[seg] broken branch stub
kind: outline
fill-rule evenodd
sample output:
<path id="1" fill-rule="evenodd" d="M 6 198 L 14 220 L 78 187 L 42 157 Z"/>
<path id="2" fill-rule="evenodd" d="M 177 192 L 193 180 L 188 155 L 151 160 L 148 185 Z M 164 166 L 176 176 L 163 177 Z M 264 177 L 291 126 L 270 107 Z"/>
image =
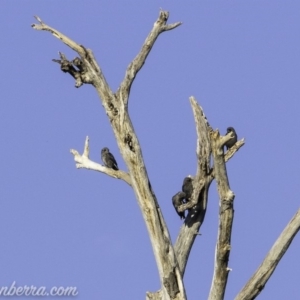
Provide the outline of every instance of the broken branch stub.
<path id="1" fill-rule="evenodd" d="M 54 59 L 52 59 L 52 61 L 60 64 L 61 68 L 61 69 L 64 73 L 68 73 L 75 79 L 76 83 L 75 82 L 75 87 L 78 88 L 84 84 L 84 83 L 88 84 L 92 84 L 92 80 L 87 71 L 87 67 L 86 67 L 84 62 L 79 58 L 77 57 L 73 60 L 71 61 L 67 60 L 66 56 L 63 53 L 59 52 L 60 57 L 61 59 L 60 60 Z"/>

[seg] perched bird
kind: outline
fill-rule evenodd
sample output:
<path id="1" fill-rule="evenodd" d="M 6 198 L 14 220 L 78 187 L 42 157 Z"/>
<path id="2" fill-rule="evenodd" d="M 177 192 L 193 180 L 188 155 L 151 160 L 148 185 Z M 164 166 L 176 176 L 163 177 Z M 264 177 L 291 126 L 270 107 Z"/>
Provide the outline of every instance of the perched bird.
<path id="1" fill-rule="evenodd" d="M 113 155 L 110 153 L 108 148 L 106 147 L 101 150 L 101 158 L 105 166 L 112 169 L 117 170 L 119 170 L 118 167 L 117 163 Z"/>
<path id="2" fill-rule="evenodd" d="M 172 202 L 175 209 L 177 213 L 180 217 L 180 219 L 185 219 L 185 214 L 184 210 L 183 212 L 178 212 L 178 207 L 182 205 L 183 204 L 184 204 L 183 200 L 184 200 L 186 196 L 184 192 L 179 192 L 172 197 Z"/>
<path id="3" fill-rule="evenodd" d="M 233 138 L 228 141 L 225 145 L 227 148 L 227 150 L 231 148 L 237 141 L 237 135 L 235 129 L 233 127 L 229 127 L 228 126 L 226 135 L 230 133 L 231 131 L 233 134 Z"/>
<path id="4" fill-rule="evenodd" d="M 182 189 L 183 193 L 185 193 L 185 199 L 187 203 L 190 199 L 192 195 L 193 189 L 193 184 L 192 180 L 193 181 L 191 177 L 185 177 L 183 182 Z"/>

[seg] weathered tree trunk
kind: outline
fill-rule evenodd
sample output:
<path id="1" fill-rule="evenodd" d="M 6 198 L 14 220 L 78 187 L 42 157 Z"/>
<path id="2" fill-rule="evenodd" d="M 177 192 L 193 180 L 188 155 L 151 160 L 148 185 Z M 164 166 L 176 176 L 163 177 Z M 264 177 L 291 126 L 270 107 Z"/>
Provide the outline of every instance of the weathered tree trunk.
<path id="1" fill-rule="evenodd" d="M 229 269 L 228 265 L 233 214 L 233 207 L 234 193 L 230 190 L 226 170 L 226 163 L 244 144 L 244 139 L 239 141 L 224 154 L 223 149 L 224 144 L 232 138 L 231 134 L 222 137 L 210 127 L 202 109 L 192 96 L 190 100 L 195 120 L 198 139 L 197 144 L 197 170 L 193 182 L 193 192 L 191 200 L 179 207 L 180 212 L 189 209 L 189 213 L 181 228 L 174 247 L 171 243 L 170 235 L 148 176 L 144 162 L 141 148 L 128 112 L 128 103 L 131 86 L 137 74 L 142 67 L 156 40 L 161 33 L 178 27 L 182 23 L 167 24 L 169 13 L 161 10 L 159 16 L 144 43 L 141 50 L 127 68 L 125 76 L 116 93 L 112 92 L 91 50 L 75 42 L 55 29 L 45 24 L 40 18 L 36 17 L 39 23 L 31 25 L 35 29 L 48 31 L 78 53 L 79 56 L 70 62 L 63 53 L 59 53 L 60 58 L 52 61 L 59 63 L 62 71 L 70 74 L 75 80 L 75 87 L 79 88 L 84 84 L 92 84 L 96 89 L 111 124 L 119 148 L 129 172 L 107 168 L 89 159 L 89 137 L 86 138 L 83 155 L 72 149 L 77 168 L 84 168 L 98 171 L 115 178 L 123 180 L 132 187 L 135 194 L 148 230 L 160 277 L 161 289 L 155 293 L 148 292 L 146 296 L 147 300 L 168 300 L 172 299 L 183 300 L 187 299 L 183 279 L 190 252 L 204 219 L 207 207 L 209 187 L 213 179 L 216 178 L 220 199 L 219 228 L 215 258 L 215 266 L 213 279 L 209 297 L 210 300 L 222 300 L 224 297 Z M 281 235 L 257 271 L 237 296 L 236 300 L 247 300 L 254 299 L 261 291 L 296 234 L 300 227 L 300 210 L 298 212 Z M 214 167 L 210 166 L 211 153 L 214 159 Z"/>

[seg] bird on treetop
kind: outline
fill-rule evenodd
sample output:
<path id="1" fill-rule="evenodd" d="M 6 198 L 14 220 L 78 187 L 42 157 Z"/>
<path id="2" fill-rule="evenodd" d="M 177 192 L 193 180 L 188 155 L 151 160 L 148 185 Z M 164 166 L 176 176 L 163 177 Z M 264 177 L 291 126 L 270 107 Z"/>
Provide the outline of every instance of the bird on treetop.
<path id="1" fill-rule="evenodd" d="M 228 141 L 225 145 L 227 148 L 227 150 L 231 148 L 237 141 L 237 135 L 235 129 L 233 127 L 229 127 L 228 126 L 226 135 L 232 132 L 233 134 L 233 138 Z"/>

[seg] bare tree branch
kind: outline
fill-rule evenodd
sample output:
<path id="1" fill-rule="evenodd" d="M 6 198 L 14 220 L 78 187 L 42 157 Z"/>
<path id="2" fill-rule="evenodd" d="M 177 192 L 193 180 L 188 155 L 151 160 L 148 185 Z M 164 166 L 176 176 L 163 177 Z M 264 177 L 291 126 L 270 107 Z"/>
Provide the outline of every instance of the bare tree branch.
<path id="1" fill-rule="evenodd" d="M 199 234 L 200 227 L 203 223 L 207 208 L 208 194 L 210 185 L 214 178 L 213 169 L 210 170 L 210 156 L 211 152 L 210 135 L 212 129 L 207 120 L 201 106 L 199 106 L 194 97 L 190 97 L 190 101 L 194 116 L 196 126 L 197 138 L 197 147 L 196 151 L 198 159 L 197 162 L 197 173 L 193 181 L 194 190 L 191 201 L 192 205 L 190 203 L 180 206 L 181 210 L 182 211 L 190 207 L 190 210 L 181 228 L 174 246 L 174 248 L 181 273 L 183 278 L 191 249 L 196 238 Z M 238 150 L 238 149 L 244 145 L 244 139 L 235 144 L 225 155 L 225 161 L 228 161 Z M 153 299 L 157 300 L 162 299 L 162 292 L 161 290 L 154 293 L 148 293 L 148 300 Z"/>
<path id="2" fill-rule="evenodd" d="M 52 59 L 52 61 L 60 64 L 61 68 L 61 69 L 64 73 L 68 73 L 75 79 L 76 83 L 75 82 L 75 87 L 78 88 L 84 84 L 84 83 L 88 84 L 92 83 L 92 79 L 90 78 L 89 74 L 86 70 L 85 66 L 80 58 L 76 57 L 73 61 L 69 61 L 63 53 L 59 52 L 60 58 L 62 59 L 58 60 L 56 59 Z M 79 70 L 78 70 L 74 67 L 76 66 Z"/>
<path id="3" fill-rule="evenodd" d="M 300 208 L 287 225 L 274 244 L 262 263 L 254 274 L 251 278 L 239 293 L 234 300 L 252 300 L 256 298 L 264 288 L 267 282 L 276 268 L 281 259 L 289 247 L 294 238 L 298 232 L 300 228 Z"/>
<path id="4" fill-rule="evenodd" d="M 199 229 L 204 219 L 206 211 L 209 187 L 214 177 L 208 175 L 207 168 L 209 168 L 211 147 L 210 149 L 210 137 L 209 132 L 211 128 L 206 118 L 202 108 L 199 106 L 194 97 L 190 97 L 190 101 L 194 116 L 196 126 L 197 138 L 197 148 L 196 152 L 198 157 L 197 164 L 197 173 L 193 181 L 193 193 L 191 201 L 193 204 L 189 207 L 191 208 L 180 230 L 178 237 L 174 246 L 175 251 L 179 267 L 182 277 L 183 277 L 190 252 L 196 237 L 199 235 Z M 147 300 L 157 300 L 162 299 L 162 292 L 161 290 L 154 293 L 149 293 Z M 186 203 L 180 207 L 182 211 L 185 210 Z"/>
<path id="5" fill-rule="evenodd" d="M 182 211 L 193 208 L 199 201 L 199 196 L 204 185 L 205 185 L 206 179 L 210 171 L 210 157 L 211 153 L 210 136 L 209 136 L 212 129 L 207 120 L 202 108 L 198 104 L 195 98 L 190 96 L 190 101 L 192 108 L 196 125 L 197 139 L 197 149 L 196 151 L 198 160 L 197 161 L 197 172 L 195 177 L 193 181 L 193 192 L 192 199 L 185 204 L 179 207 L 178 211 Z"/>
<path id="6" fill-rule="evenodd" d="M 129 65 L 126 71 L 125 76 L 123 80 L 117 93 L 118 97 L 122 100 L 125 105 L 127 105 L 131 87 L 133 81 L 139 71 L 142 67 L 155 42 L 158 37 L 160 33 L 173 29 L 181 25 L 181 22 L 173 23 L 175 24 L 166 25 L 169 16 L 169 12 L 160 10 L 159 16 L 157 20 L 154 24 L 153 28 L 148 36 L 145 41 L 143 45 L 141 50 L 131 63 Z"/>
<path id="7" fill-rule="evenodd" d="M 129 67 L 124 80 L 118 93 L 113 94 L 108 85 L 91 51 L 82 46 L 77 44 L 56 30 L 46 25 L 38 18 L 40 25 L 32 25 L 36 29 L 49 31 L 73 49 L 78 52 L 81 58 L 83 66 L 83 75 L 88 76 L 95 87 L 108 116 L 118 144 L 121 153 L 129 171 L 132 186 L 145 221 L 156 260 L 161 282 L 163 296 L 165 300 L 173 299 L 182 300 L 186 299 L 184 286 L 168 230 L 149 180 L 147 173 L 146 167 L 143 160 L 141 148 L 128 113 L 127 104 L 130 88 L 136 74 L 142 66 L 154 43 L 159 33 L 163 31 L 172 29 L 172 26 L 165 26 L 169 13 L 161 10 L 159 18 L 153 27 L 157 28 L 151 32 L 148 42 L 151 42 L 144 46 L 136 58 L 136 63 L 130 63 L 134 67 Z M 173 28 L 177 27 L 180 23 L 173 25 Z"/>
<path id="8" fill-rule="evenodd" d="M 229 149 L 228 150 L 225 154 L 224 157 L 226 163 L 245 143 L 245 139 L 244 138 L 236 142 L 236 144 Z"/>
<path id="9" fill-rule="evenodd" d="M 219 226 L 215 257 L 215 262 L 214 273 L 209 298 L 209 300 L 222 300 L 224 297 L 229 270 L 228 265 L 229 256 L 231 247 L 230 243 L 233 218 L 233 206 L 234 194 L 230 189 L 226 169 L 226 167 L 223 150 L 225 144 L 231 137 L 232 133 L 228 134 L 225 136 L 220 136 L 219 131 L 217 130 L 211 133 L 211 140 L 212 152 L 214 159 L 214 173 L 217 183 L 220 200 L 219 205 Z"/>
<path id="10" fill-rule="evenodd" d="M 106 105 L 110 105 L 104 108 L 109 111 L 113 111 L 112 107 L 111 107 L 111 102 L 113 102 L 114 96 L 108 85 L 99 65 L 98 65 L 92 52 L 90 49 L 86 49 L 84 46 L 80 45 L 60 32 L 44 23 L 38 16 L 34 16 L 41 24 L 33 24 L 31 25 L 34 29 L 39 30 L 43 30 L 51 32 L 55 37 L 59 39 L 68 46 L 72 49 L 78 53 L 84 65 L 84 72 L 82 72 L 82 77 L 88 77 L 88 83 L 92 83 L 96 88 L 99 95 L 102 99 L 110 99 L 109 103 Z M 76 87 L 79 87 L 77 81 L 76 77 Z M 111 112 L 109 115 L 112 116 Z M 85 73 L 89 73 L 88 75 Z"/>
<path id="11" fill-rule="evenodd" d="M 208 176 L 210 167 L 210 157 L 211 153 L 210 138 L 209 132 L 212 130 L 200 105 L 199 106 L 194 97 L 190 97 L 190 101 L 196 125 L 197 139 L 197 172 L 193 182 L 193 190 L 192 199 L 186 204 L 182 205 L 179 209 L 180 210 L 190 209 L 189 213 L 183 226 L 182 226 L 174 247 L 181 272 L 183 276 L 191 248 L 198 233 L 200 227 L 204 219 L 206 211 L 208 192 L 211 181 Z"/>
<path id="12" fill-rule="evenodd" d="M 192 248 L 194 242 L 199 233 L 200 228 L 203 223 L 206 212 L 208 197 L 208 191 L 210 186 L 211 180 L 205 183 L 199 198 L 199 202 L 196 207 L 191 210 L 186 218 L 186 219 L 180 230 L 176 241 L 174 247 L 180 269 L 182 273 L 182 276 L 184 276 L 185 270 L 188 260 L 190 252 Z"/>
<path id="13" fill-rule="evenodd" d="M 181 228 L 174 246 L 175 251 L 180 269 L 182 273 L 182 276 L 184 276 L 185 269 L 191 249 L 193 245 L 195 239 L 204 221 L 205 216 L 207 207 L 208 193 L 210 185 L 214 178 L 214 173 L 212 172 L 207 178 L 201 193 L 199 196 L 199 201 L 195 209 L 190 212 Z M 227 162 L 234 154 L 238 149 L 244 145 L 244 139 L 236 143 L 240 143 L 239 144 L 235 152 L 230 152 L 232 155 L 225 156 L 225 162 Z"/>
<path id="14" fill-rule="evenodd" d="M 203 223 L 207 207 L 208 193 L 210 185 L 214 178 L 214 173 L 213 168 L 209 171 L 211 147 L 209 135 L 212 129 L 206 118 L 202 108 L 197 103 L 194 97 L 190 97 L 190 101 L 192 106 L 196 125 L 197 139 L 197 149 L 198 165 L 196 178 L 200 178 L 201 174 L 202 174 L 204 182 L 196 179 L 193 183 L 196 191 L 194 196 L 198 201 L 195 207 L 191 209 L 184 223 L 181 228 L 174 247 L 179 265 L 183 277 L 184 275 L 185 269 L 192 246 L 201 226 Z M 239 141 L 231 148 L 226 153 L 224 158 L 226 163 L 245 143 L 243 139 Z M 182 206 L 183 210 L 192 207 L 189 203 Z"/>
<path id="15" fill-rule="evenodd" d="M 83 57 L 85 56 L 85 52 L 83 48 L 75 42 L 55 29 L 45 24 L 38 16 L 34 16 L 35 18 L 40 24 L 33 24 L 31 25 L 34 29 L 39 30 L 44 30 L 48 31 L 54 35 L 52 36 L 54 36 L 59 39 L 68 46 L 76 52 L 79 53 L 80 56 Z"/>
<path id="16" fill-rule="evenodd" d="M 71 149 L 70 152 L 74 155 L 74 159 L 77 163 L 75 168 L 83 168 L 100 172 L 105 173 L 105 174 L 114 178 L 121 179 L 131 186 L 131 179 L 129 174 L 123 171 L 119 170 L 117 171 L 113 169 L 109 168 L 108 168 L 90 160 L 89 157 L 89 138 L 87 135 L 85 143 L 84 152 L 81 156 L 77 150 Z"/>

